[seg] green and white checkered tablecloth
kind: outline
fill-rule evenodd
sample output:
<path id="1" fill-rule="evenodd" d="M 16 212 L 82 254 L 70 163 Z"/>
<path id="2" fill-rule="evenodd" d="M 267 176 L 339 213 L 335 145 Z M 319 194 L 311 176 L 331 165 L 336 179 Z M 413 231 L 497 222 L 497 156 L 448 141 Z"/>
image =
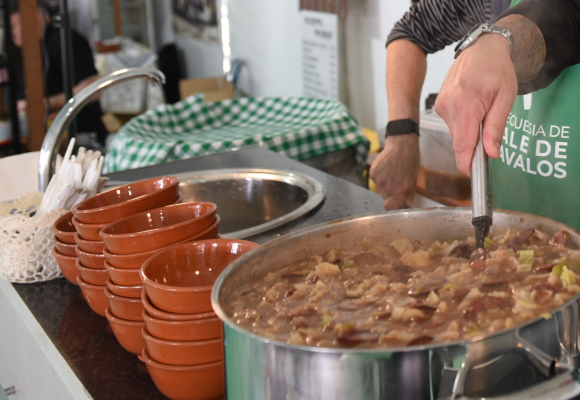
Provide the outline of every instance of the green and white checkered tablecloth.
<path id="1" fill-rule="evenodd" d="M 206 103 L 201 95 L 195 95 L 173 105 L 162 105 L 132 119 L 119 131 L 106 156 L 104 172 L 108 173 L 221 152 L 249 145 L 260 145 L 297 160 L 301 160 L 355 146 L 359 163 L 364 164 L 368 154 L 369 144 L 357 122 L 343 104 L 332 101 L 302 98 L 245 98 Z"/>

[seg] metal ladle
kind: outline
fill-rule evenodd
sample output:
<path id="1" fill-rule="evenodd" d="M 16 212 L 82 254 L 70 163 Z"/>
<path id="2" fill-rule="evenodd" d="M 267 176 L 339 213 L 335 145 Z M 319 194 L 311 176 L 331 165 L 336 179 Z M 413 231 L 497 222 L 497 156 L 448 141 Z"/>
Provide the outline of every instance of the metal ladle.
<path id="1" fill-rule="evenodd" d="M 482 132 L 482 124 L 480 128 L 479 136 L 472 161 L 471 170 L 472 204 L 472 223 L 475 228 L 476 245 L 476 249 L 484 249 L 484 241 L 488 234 L 493 221 L 492 214 L 492 198 L 490 168 L 490 164 L 489 157 L 486 153 L 483 145 Z"/>

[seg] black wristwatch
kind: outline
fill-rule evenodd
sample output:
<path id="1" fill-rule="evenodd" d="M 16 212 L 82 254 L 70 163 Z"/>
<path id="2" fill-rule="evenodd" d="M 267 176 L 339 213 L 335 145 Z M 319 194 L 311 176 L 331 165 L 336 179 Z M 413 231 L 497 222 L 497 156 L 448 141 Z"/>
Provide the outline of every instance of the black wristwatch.
<path id="1" fill-rule="evenodd" d="M 419 137 L 420 128 L 417 123 L 410 119 L 403 119 L 401 120 L 390 121 L 387 125 L 386 130 L 386 136 L 392 136 L 408 134 L 413 133 L 417 134 Z"/>

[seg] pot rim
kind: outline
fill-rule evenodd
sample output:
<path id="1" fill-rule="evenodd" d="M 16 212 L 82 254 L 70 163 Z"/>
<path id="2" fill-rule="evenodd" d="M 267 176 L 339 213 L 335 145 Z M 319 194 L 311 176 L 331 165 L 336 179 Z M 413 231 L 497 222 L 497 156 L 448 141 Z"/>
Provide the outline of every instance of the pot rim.
<path id="1" fill-rule="evenodd" d="M 224 281 L 232 275 L 254 255 L 249 252 L 235 261 L 222 272 L 214 284 L 211 295 L 211 302 L 213 310 L 228 327 L 242 334 L 270 345 L 282 347 L 294 350 L 330 354 L 386 354 L 400 352 L 404 353 L 445 348 L 466 345 L 514 332 L 520 329 L 547 318 L 537 317 L 511 328 L 476 336 L 472 338 L 417 346 L 401 347 L 382 347 L 363 349 L 341 348 L 326 348 L 292 344 L 260 336 L 241 327 L 233 321 L 224 311 L 219 301 L 219 293 L 224 285 Z M 260 252 L 266 252 L 284 242 L 323 230 L 332 225 L 341 225 L 353 221 L 363 221 L 386 215 L 402 215 L 406 214 L 440 216 L 447 215 L 450 211 L 467 212 L 471 213 L 471 209 L 464 207 L 432 207 L 420 209 L 406 209 L 349 217 L 307 227 L 272 240 L 260 246 Z M 544 222 L 551 225 L 555 222 L 580 238 L 580 232 L 561 223 L 547 218 L 526 213 L 507 210 L 494 209 L 494 213 L 510 214 L 522 217 L 533 217 L 535 221 Z M 559 311 L 578 301 L 580 293 L 567 302 L 549 312 L 551 319 Z"/>
<path id="2" fill-rule="evenodd" d="M 84 242 L 90 245 L 97 243 L 103 243 L 103 241 L 101 240 L 89 240 L 82 238 L 78 232 L 76 232 L 75 235 L 75 242 Z"/>
<path id="3" fill-rule="evenodd" d="M 80 258 L 81 256 L 88 258 L 95 258 L 102 259 L 105 257 L 103 253 L 97 253 L 87 252 L 81 249 L 77 244 L 75 248 L 75 250 L 79 256 Z"/>
<path id="4" fill-rule="evenodd" d="M 114 316 L 110 310 L 110 306 L 107 306 L 107 307 L 105 311 L 106 317 L 109 322 L 110 323 L 127 326 L 134 327 L 136 327 L 140 325 L 144 325 L 144 321 L 133 321 L 124 319 Z"/>
<path id="5" fill-rule="evenodd" d="M 192 202 L 186 203 L 172 204 L 143 212 L 126 217 L 109 224 L 99 232 L 99 236 L 104 240 L 103 238 L 114 239 L 140 238 L 147 236 L 166 233 L 171 231 L 207 218 L 217 212 L 217 206 L 215 203 L 207 202 Z M 119 233 L 119 234 L 104 232 L 108 229 L 117 224 L 123 223 L 127 220 L 140 218 L 145 214 L 161 210 L 177 208 L 186 208 L 195 205 L 201 208 L 208 207 L 209 209 L 194 218 L 187 219 L 178 223 L 157 228 L 138 231 L 130 233 Z M 215 218 L 210 225 L 211 226 L 215 223 Z"/>
<path id="6" fill-rule="evenodd" d="M 115 301 L 127 303 L 141 303 L 141 299 L 139 298 L 133 298 L 122 296 L 116 295 L 111 292 L 107 286 L 106 284 L 104 292 L 106 297 L 111 301 Z"/>
<path id="7" fill-rule="evenodd" d="M 133 274 L 137 273 L 138 275 L 139 269 L 137 268 L 121 268 L 115 267 L 110 264 L 106 258 L 104 262 L 105 269 L 109 270 L 113 270 L 114 273 L 122 273 Z M 132 286 L 130 285 L 123 285 L 126 286 Z"/>
<path id="8" fill-rule="evenodd" d="M 121 288 L 121 290 L 128 290 L 132 289 L 137 290 L 143 290 L 144 286 L 142 285 L 119 285 L 113 282 L 110 278 L 107 281 L 107 287 L 112 286 Z"/>
<path id="9" fill-rule="evenodd" d="M 69 236 L 75 233 L 76 233 L 76 229 L 74 232 L 70 231 L 63 231 L 55 227 L 62 221 L 60 220 L 68 219 L 71 214 L 72 216 L 72 212 L 69 211 L 57 219 L 53 225 L 51 227 L 52 232 L 59 235 L 69 235 Z M 72 218 L 74 218 L 74 214 L 71 219 L 71 224 L 72 222 Z"/>
<path id="10" fill-rule="evenodd" d="M 66 247 L 70 247 L 74 248 L 76 245 L 76 243 L 70 243 L 64 242 L 58 239 L 56 235 L 53 238 L 53 242 L 54 242 L 56 246 L 56 244 L 61 245 Z"/>
<path id="11" fill-rule="evenodd" d="M 53 248 L 52 251 L 53 255 L 56 257 L 62 258 L 68 261 L 70 261 L 78 259 L 78 256 L 70 256 L 64 255 L 60 253 L 55 249 L 57 248 Z"/>
<path id="12" fill-rule="evenodd" d="M 96 285 L 88 283 L 82 279 L 82 278 L 79 274 L 77 277 L 77 281 L 80 287 L 89 290 L 95 290 L 102 291 L 106 289 L 106 285 Z"/>
<path id="13" fill-rule="evenodd" d="M 145 184 L 145 182 L 152 182 L 158 180 L 168 180 L 168 185 L 160 189 L 154 190 L 140 196 L 132 198 L 128 200 L 102 207 L 98 207 L 87 209 L 78 209 L 86 202 L 95 197 L 94 196 L 76 205 L 71 211 L 76 216 L 77 213 L 83 215 L 89 215 L 93 213 L 110 210 L 119 207 L 133 204 L 134 203 L 153 196 L 161 191 L 168 190 L 179 184 L 179 180 L 176 176 L 166 175 L 129 183 L 129 184 L 123 186 L 135 185 L 137 183 Z M 119 190 L 119 187 L 115 187 L 96 195 L 96 196 L 103 195 L 111 191 Z"/>
<path id="14" fill-rule="evenodd" d="M 142 335 L 145 341 L 149 341 L 154 342 L 160 345 L 168 346 L 183 347 L 203 347 L 208 345 L 212 345 L 224 342 L 223 338 L 205 339 L 207 340 L 184 341 L 170 340 L 158 338 L 150 334 L 147 329 L 145 324 L 142 329 Z"/>
<path id="15" fill-rule="evenodd" d="M 75 266 L 79 271 L 81 270 L 85 270 L 88 272 L 103 273 L 107 273 L 108 275 L 108 271 L 105 270 L 107 269 L 101 268 L 93 268 L 85 266 L 81 263 L 80 259 L 77 258 L 76 263 L 75 261 Z"/>
<path id="16" fill-rule="evenodd" d="M 77 225 L 81 227 L 82 228 L 88 228 L 86 229 L 93 228 L 102 228 L 112 223 L 92 223 L 94 224 L 88 223 L 86 223 L 79 221 L 74 215 L 71 221 L 72 223 L 76 228 Z"/>
<path id="17" fill-rule="evenodd" d="M 216 320 L 221 321 L 217 315 L 208 318 L 204 318 L 184 320 L 166 320 L 154 317 L 149 314 L 144 307 L 142 314 L 144 320 L 149 320 L 155 323 L 167 325 L 172 325 L 179 326 L 191 324 L 200 324 L 204 323 L 213 322 Z"/>
<path id="18" fill-rule="evenodd" d="M 126 254 L 118 254 L 110 252 L 106 247 L 103 249 L 103 253 L 106 259 L 121 259 L 125 260 L 139 257 L 143 257 L 148 256 L 148 258 L 154 255 L 171 247 L 187 243 L 195 240 L 195 237 L 201 236 L 208 233 L 211 229 L 215 229 L 215 228 L 220 222 L 219 214 L 218 216 L 216 213 L 214 222 L 206 229 L 199 233 L 181 241 L 158 249 L 150 250 L 145 252 Z"/>
<path id="19" fill-rule="evenodd" d="M 197 241 L 189 242 L 169 247 L 163 251 L 157 253 L 144 262 L 140 269 L 140 276 L 145 286 L 150 286 L 156 289 L 178 294 L 204 294 L 211 291 L 215 284 L 211 285 L 187 287 L 183 287 L 157 283 L 146 276 L 145 271 L 146 267 L 153 263 L 156 258 L 168 251 L 174 251 L 182 248 L 191 247 L 196 247 L 203 245 L 214 243 L 239 243 L 253 247 L 244 256 L 259 247 L 259 245 L 253 242 L 239 239 L 219 239 L 208 239 Z M 230 267 L 228 266 L 222 271 L 218 277 L 226 270 Z"/>
<path id="20" fill-rule="evenodd" d="M 222 360 L 204 364 L 190 365 L 183 365 L 185 366 L 177 365 L 173 365 L 161 363 L 154 360 L 149 356 L 148 352 L 146 347 L 144 347 L 142 353 L 143 362 L 147 365 L 153 368 L 162 370 L 182 372 L 198 370 L 208 368 L 215 367 L 225 362 Z"/>
<path id="21" fill-rule="evenodd" d="M 203 320 L 211 318 L 217 316 L 213 310 L 209 312 L 202 313 L 182 314 L 177 314 L 165 311 L 158 308 L 153 305 L 150 300 L 145 290 L 143 290 L 141 295 L 141 299 L 144 306 L 144 310 L 148 312 L 149 307 L 150 308 L 163 315 L 167 315 L 167 319 L 152 317 L 159 320 L 166 321 L 184 322 L 188 321 L 197 320 Z M 196 315 L 198 317 L 189 317 Z"/>

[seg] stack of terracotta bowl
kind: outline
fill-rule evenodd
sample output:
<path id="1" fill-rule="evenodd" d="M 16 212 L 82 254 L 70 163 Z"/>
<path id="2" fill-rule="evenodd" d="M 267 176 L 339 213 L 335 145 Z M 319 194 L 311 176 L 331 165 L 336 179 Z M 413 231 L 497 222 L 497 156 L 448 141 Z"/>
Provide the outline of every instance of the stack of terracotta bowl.
<path id="1" fill-rule="evenodd" d="M 76 245 L 75 240 L 76 229 L 72 223 L 73 214 L 69 212 L 57 220 L 54 224 L 52 228 L 53 233 L 55 234 L 54 239 L 55 246 L 53 250 L 53 254 L 63 274 L 67 280 L 76 285 L 79 283 L 77 283 L 78 271 L 75 266 L 78 258 L 75 249 Z"/>
<path id="2" fill-rule="evenodd" d="M 98 194 L 75 206 L 72 211 L 73 216 L 72 223 L 78 232 L 75 237 L 78 260 L 76 267 L 79 273 L 77 281 L 86 300 L 93 311 L 102 316 L 106 316 L 106 309 L 108 305 L 106 294 L 106 285 L 109 275 L 105 268 L 104 243 L 99 235 L 100 231 L 108 225 L 121 219 L 141 212 L 181 201 L 181 197 L 178 191 L 178 179 L 174 177 L 159 177 L 132 183 Z"/>
<path id="3" fill-rule="evenodd" d="M 211 289 L 219 274 L 229 265 L 239 257 L 258 246 L 254 243 L 237 240 L 216 239 L 199 241 L 175 246 L 157 254 L 146 261 L 140 272 L 145 288 L 142 297 L 144 307 L 143 316 L 145 324 L 143 335 L 145 342 L 142 357 L 155 384 L 162 393 L 172 399 L 214 399 L 223 395 L 224 387 L 224 380 L 222 324 L 212 309 L 210 298 Z"/>
<path id="4" fill-rule="evenodd" d="M 139 270 L 145 261 L 155 254 L 177 244 L 204 239 L 217 238 L 220 218 L 216 215 L 217 206 L 212 203 L 186 203 L 167 206 L 137 214 L 118 221 L 101 230 L 100 235 L 105 244 L 104 255 L 106 259 L 105 267 L 110 277 L 105 292 L 109 305 L 107 316 L 119 343 L 127 350 L 140 355 L 145 344 L 141 332 L 143 325 L 143 305 L 141 301 L 142 283 Z"/>

